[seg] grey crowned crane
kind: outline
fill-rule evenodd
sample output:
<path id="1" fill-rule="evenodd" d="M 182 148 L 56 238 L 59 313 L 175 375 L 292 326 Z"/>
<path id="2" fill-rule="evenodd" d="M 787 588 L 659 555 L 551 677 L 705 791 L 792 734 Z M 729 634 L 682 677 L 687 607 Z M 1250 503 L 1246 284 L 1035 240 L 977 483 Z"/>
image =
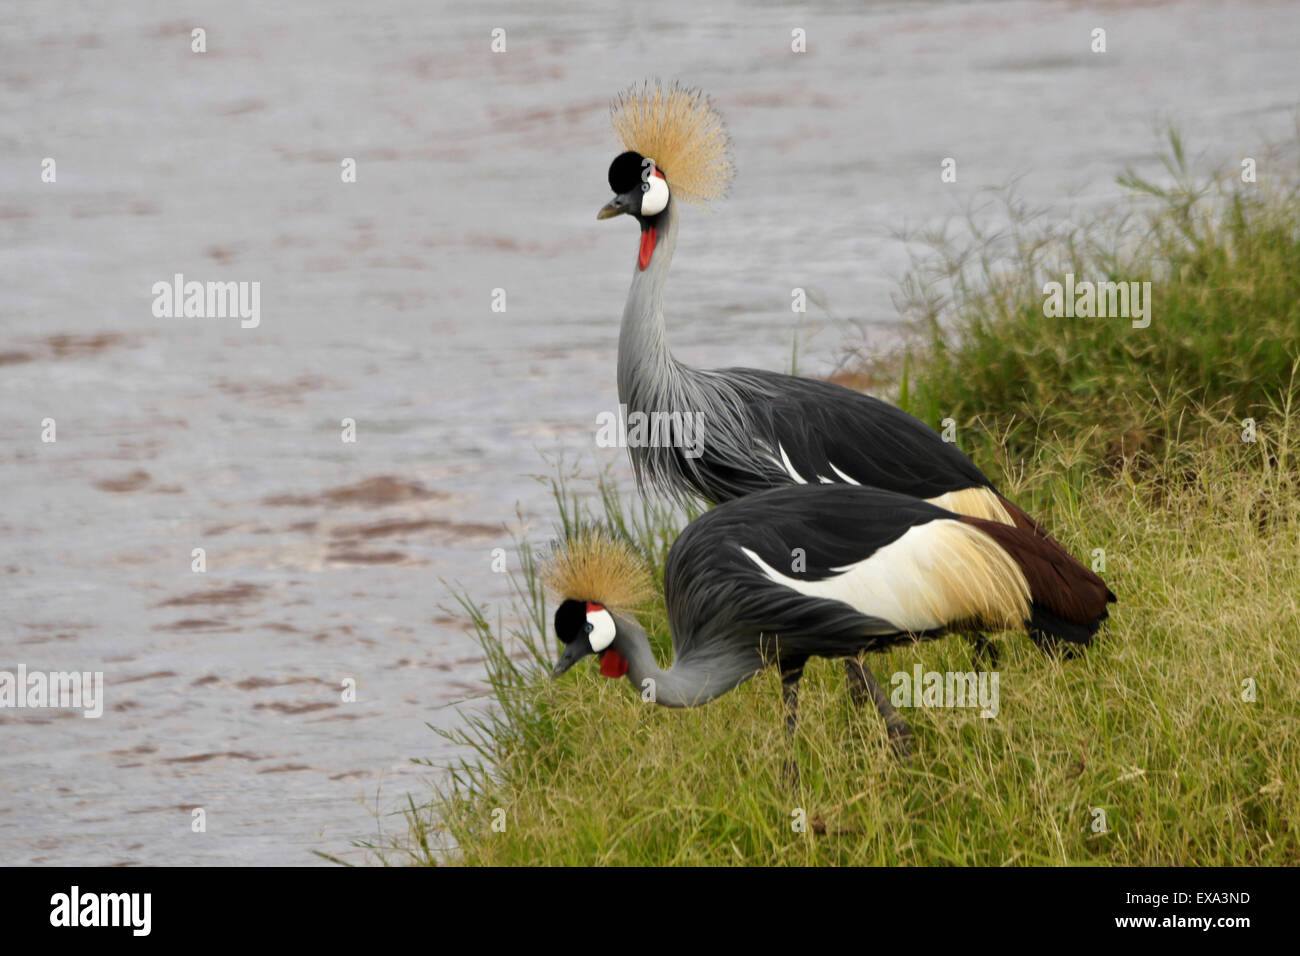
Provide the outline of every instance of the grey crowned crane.
<path id="1" fill-rule="evenodd" d="M 894 750 L 902 757 L 910 750 L 910 732 L 859 655 L 906 641 L 977 628 L 1022 629 L 1041 645 L 1048 639 L 1086 646 L 1106 616 L 1109 591 L 1102 581 L 1040 535 L 1005 523 L 956 514 L 920 499 L 841 483 L 773 489 L 730 501 L 691 521 L 672 546 L 665 565 L 664 590 L 673 645 L 673 663 L 666 671 L 657 664 L 646 634 L 629 612 L 648 594 L 650 578 L 629 547 L 606 535 L 589 533 L 560 548 L 546 567 L 545 582 L 561 599 L 553 622 L 564 649 L 552 675 L 558 677 L 587 655 L 598 654 L 603 676 L 628 678 L 639 692 L 665 707 L 694 707 L 721 696 L 769 665 L 780 668 L 790 734 L 795 728 L 798 682 L 809 657 L 847 658 L 858 705 L 869 696 L 885 721 Z M 803 560 L 791 561 L 798 548 Z"/>
<path id="2" fill-rule="evenodd" d="M 746 368 L 696 370 L 675 360 L 667 345 L 662 297 L 678 235 L 679 201 L 705 202 L 723 195 L 732 177 L 729 140 L 722 119 L 702 92 L 652 83 L 626 91 L 612 106 L 613 127 L 626 149 L 609 167 L 609 184 L 616 196 L 597 213 L 600 220 L 627 213 L 640 227 L 640 245 L 620 330 L 618 354 L 618 395 L 629 416 L 696 415 L 696 439 L 686 448 L 681 441 L 627 441 L 638 483 L 679 499 L 697 498 L 716 504 L 775 487 L 835 483 L 873 487 L 924 499 L 948 511 L 1031 530 L 1059 550 L 1062 568 L 1075 560 L 1026 513 L 1002 496 L 986 476 L 955 446 L 921 421 L 874 397 L 823 381 Z"/>

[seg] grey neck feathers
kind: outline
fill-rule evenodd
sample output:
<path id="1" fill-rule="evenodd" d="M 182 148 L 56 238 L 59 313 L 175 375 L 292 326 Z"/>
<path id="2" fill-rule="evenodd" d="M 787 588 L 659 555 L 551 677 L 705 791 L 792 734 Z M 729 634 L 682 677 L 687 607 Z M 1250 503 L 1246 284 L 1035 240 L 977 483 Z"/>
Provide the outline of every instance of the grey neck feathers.
<path id="1" fill-rule="evenodd" d="M 689 420 L 689 442 L 636 444 L 629 438 L 629 452 L 640 488 L 653 488 L 677 500 L 699 498 L 716 503 L 755 489 L 788 482 L 768 448 L 757 447 L 747 407 L 749 386 L 737 371 L 698 371 L 676 361 L 668 348 L 663 307 L 663 293 L 678 237 L 677 200 L 671 200 L 659 220 L 656 245 L 646 270 L 639 270 L 636 265 L 620 328 L 618 367 L 619 399 L 629 413 L 672 418 L 672 427 Z M 737 476 L 755 476 L 753 481 L 744 480 L 737 486 Z"/>
<path id="2" fill-rule="evenodd" d="M 699 706 L 727 692 L 762 669 L 764 661 L 756 654 L 741 654 L 734 659 L 725 655 L 704 657 L 691 661 L 677 661 L 666 671 L 656 661 L 647 636 L 641 626 L 623 617 L 619 623 L 619 632 L 623 638 L 618 645 L 619 651 L 627 657 L 629 666 L 627 678 L 642 697 L 652 694 L 652 701 L 660 705 L 675 708 Z"/>
<path id="3" fill-rule="evenodd" d="M 663 309 L 663 292 L 677 241 L 678 217 L 675 201 L 670 201 L 660 218 L 656 245 L 649 264 L 644 271 L 634 266 L 634 273 L 620 328 L 618 363 L 619 400 L 630 407 L 634 399 L 643 395 L 651 381 L 674 374 L 676 364 L 668 349 Z"/>

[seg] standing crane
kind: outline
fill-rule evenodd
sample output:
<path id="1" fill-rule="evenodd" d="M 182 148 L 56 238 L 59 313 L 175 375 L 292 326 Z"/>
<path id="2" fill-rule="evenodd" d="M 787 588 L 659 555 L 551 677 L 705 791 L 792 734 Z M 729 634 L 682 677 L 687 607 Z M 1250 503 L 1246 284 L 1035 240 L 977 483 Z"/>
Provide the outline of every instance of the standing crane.
<path id="1" fill-rule="evenodd" d="M 667 707 L 695 707 L 726 693 L 770 665 L 780 668 L 789 734 L 795 733 L 798 682 L 809 657 L 845 658 L 857 680 L 856 704 L 870 697 L 885 722 L 891 744 L 900 758 L 910 752 L 910 730 L 859 655 L 906 641 L 977 628 L 1022 629 L 1041 647 L 1048 639 L 1086 646 L 1106 616 L 1110 593 L 1103 582 L 1039 534 L 1004 523 L 958 514 L 910 496 L 840 483 L 771 489 L 722 504 L 691 522 L 672 545 L 665 564 L 664 591 L 673 646 L 673 664 L 666 670 L 658 666 L 646 634 L 630 613 L 653 591 L 650 576 L 630 546 L 606 533 L 589 530 L 560 547 L 544 567 L 544 582 L 561 599 L 553 623 L 564 648 L 551 676 L 559 677 L 585 656 L 598 654 L 603 676 L 628 678 L 640 693 Z M 794 549 L 801 549 L 802 561 L 791 562 Z"/>
<path id="2" fill-rule="evenodd" d="M 1062 564 L 1078 562 L 1030 516 L 1000 494 L 989 479 L 961 451 L 920 420 L 877 398 L 827 382 L 748 368 L 697 370 L 677 361 L 668 349 L 662 297 L 678 235 L 679 201 L 704 203 L 724 195 L 733 175 L 729 139 L 722 119 L 703 92 L 655 83 L 625 91 L 612 107 L 612 123 L 626 150 L 611 162 L 608 178 L 615 197 L 598 212 L 598 220 L 629 214 L 641 227 L 638 255 L 620 329 L 618 353 L 618 392 L 629 415 L 694 415 L 702 431 L 697 449 L 686 449 L 681 442 L 627 442 L 637 481 L 679 500 L 696 498 L 715 504 L 779 486 L 838 483 L 873 487 L 924 499 L 943 509 L 1032 531 L 1059 551 Z M 995 654 L 982 635 L 974 635 L 977 649 Z M 1073 569 L 1101 582 L 1080 566 Z"/>

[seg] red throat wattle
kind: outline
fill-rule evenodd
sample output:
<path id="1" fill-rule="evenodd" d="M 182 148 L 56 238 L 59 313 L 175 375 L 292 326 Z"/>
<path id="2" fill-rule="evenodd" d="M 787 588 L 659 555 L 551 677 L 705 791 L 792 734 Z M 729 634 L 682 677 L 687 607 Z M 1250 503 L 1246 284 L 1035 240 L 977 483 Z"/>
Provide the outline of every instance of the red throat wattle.
<path id="1" fill-rule="evenodd" d="M 642 230 L 638 261 L 639 269 L 643 271 L 648 265 L 655 247 L 657 236 L 657 227 L 650 226 Z"/>
<path id="2" fill-rule="evenodd" d="M 621 653 L 611 648 L 603 653 L 600 660 L 600 671 L 602 675 L 611 678 L 620 678 L 628 672 L 629 662 Z"/>

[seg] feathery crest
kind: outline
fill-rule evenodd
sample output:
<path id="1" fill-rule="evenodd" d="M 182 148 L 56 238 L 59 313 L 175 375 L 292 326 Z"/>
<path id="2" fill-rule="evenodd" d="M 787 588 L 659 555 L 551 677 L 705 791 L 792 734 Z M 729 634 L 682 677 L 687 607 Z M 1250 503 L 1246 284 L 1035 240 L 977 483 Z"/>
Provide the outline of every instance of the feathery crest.
<path id="1" fill-rule="evenodd" d="M 649 600 L 655 592 L 654 582 L 646 565 L 631 544 L 600 525 L 587 525 L 575 529 L 566 541 L 555 543 L 551 554 L 540 569 L 541 581 L 561 599 L 574 599 L 599 603 L 610 609 L 635 610 Z"/>
<path id="2" fill-rule="evenodd" d="M 683 87 L 675 82 L 665 89 L 658 80 L 648 81 L 624 91 L 611 106 L 612 125 L 625 147 L 653 160 L 664 175 L 675 196 L 686 201 L 701 204 L 724 195 L 734 173 L 730 157 L 730 142 L 723 120 L 703 91 Z"/>

